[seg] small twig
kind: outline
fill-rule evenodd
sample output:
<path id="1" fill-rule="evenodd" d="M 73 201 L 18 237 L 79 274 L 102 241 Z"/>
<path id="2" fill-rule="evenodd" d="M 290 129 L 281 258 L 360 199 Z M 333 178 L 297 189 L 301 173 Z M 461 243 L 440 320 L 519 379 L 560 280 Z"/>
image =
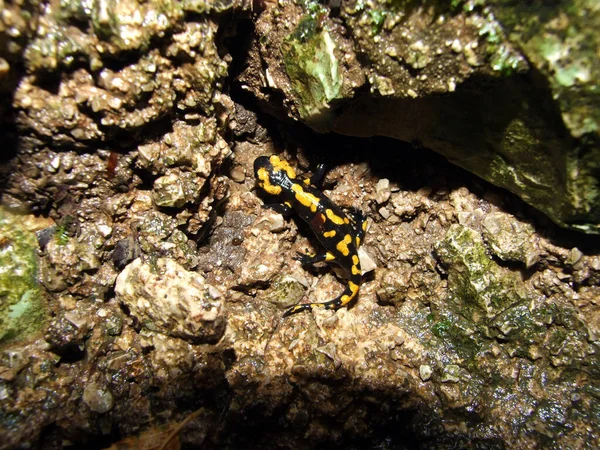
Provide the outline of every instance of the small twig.
<path id="1" fill-rule="evenodd" d="M 183 428 L 185 426 L 191 421 L 197 417 L 198 417 L 200 413 L 205 408 L 200 408 L 188 415 L 169 435 L 163 442 L 161 446 L 160 446 L 158 450 L 164 450 L 166 447 L 172 440 Z"/>

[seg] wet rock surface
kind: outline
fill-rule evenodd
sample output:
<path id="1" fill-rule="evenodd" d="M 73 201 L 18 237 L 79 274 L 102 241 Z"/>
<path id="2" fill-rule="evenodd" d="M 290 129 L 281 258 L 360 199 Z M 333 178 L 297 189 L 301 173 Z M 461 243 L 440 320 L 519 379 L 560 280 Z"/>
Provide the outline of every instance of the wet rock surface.
<path id="1" fill-rule="evenodd" d="M 594 238 L 560 229 L 515 196 L 465 172 L 429 150 L 388 138 L 353 138 L 332 134 L 320 135 L 300 125 L 271 119 L 261 109 L 302 120 L 319 129 L 348 126 L 332 107 L 360 93 L 391 104 L 408 122 L 391 122 L 404 137 L 418 131 L 429 137 L 428 146 L 441 136 L 420 126 L 434 123 L 426 111 L 436 111 L 439 127 L 461 127 L 441 113 L 448 104 L 435 94 L 457 92 L 475 76 L 499 80 L 528 68 L 490 8 L 481 2 L 456 2 L 450 13 L 436 2 L 345 2 L 326 6 L 310 2 L 122 2 L 76 3 L 10 3 L 1 16 L 0 34 L 15 43 L 0 53 L 16 76 L 12 114 L 20 136 L 17 156 L 2 163 L 0 310 L 0 447 L 106 447 L 150 436 L 154 445 L 162 445 L 177 428 L 181 446 L 200 448 L 597 448 L 599 434 L 600 245 Z M 321 250 L 307 224 L 264 207 L 273 199 L 259 197 L 254 189 L 253 164 L 256 157 L 275 153 L 287 159 L 300 172 L 311 173 L 320 162 L 328 166 L 324 191 L 338 206 L 363 210 L 369 221 L 360 261 L 369 261 L 358 299 L 348 308 L 281 317 L 287 307 L 299 302 L 332 300 L 344 287 L 343 277 L 325 265 L 304 269 L 294 255 Z M 352 134 L 377 134 L 391 125 L 367 110 Z M 37 17 L 36 34 L 9 13 Z M 231 23 L 236 19 L 248 54 L 241 55 Z M 12 64 L 22 53 L 26 74 Z M 31 322 L 6 322 L 25 313 Z"/>

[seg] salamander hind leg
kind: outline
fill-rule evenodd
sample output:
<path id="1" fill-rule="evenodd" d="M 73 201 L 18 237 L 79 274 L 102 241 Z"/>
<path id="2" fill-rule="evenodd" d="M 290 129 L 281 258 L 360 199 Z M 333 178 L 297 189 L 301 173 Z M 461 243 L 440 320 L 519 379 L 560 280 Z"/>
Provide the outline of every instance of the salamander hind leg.
<path id="1" fill-rule="evenodd" d="M 288 309 L 283 315 L 283 317 L 286 317 L 303 311 L 312 310 L 313 306 L 313 304 L 303 304 L 299 305 L 296 305 Z"/>
<path id="2" fill-rule="evenodd" d="M 304 311 L 311 310 L 315 308 L 320 308 L 332 310 L 336 310 L 343 306 L 339 297 L 328 302 L 318 303 L 308 303 L 304 304 L 296 305 L 288 309 L 282 316 L 285 317 Z"/>
<path id="3" fill-rule="evenodd" d="M 349 215 L 350 219 L 351 225 L 355 233 L 355 241 L 356 247 L 359 247 L 362 242 L 367 228 L 367 224 L 366 217 L 363 212 L 357 209 L 352 208 Z"/>

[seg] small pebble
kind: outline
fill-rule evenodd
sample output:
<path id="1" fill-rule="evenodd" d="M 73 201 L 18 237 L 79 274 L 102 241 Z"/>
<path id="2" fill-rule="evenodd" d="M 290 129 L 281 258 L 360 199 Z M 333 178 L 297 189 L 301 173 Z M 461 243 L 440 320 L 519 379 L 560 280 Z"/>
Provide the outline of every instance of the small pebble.
<path id="1" fill-rule="evenodd" d="M 243 167 L 238 165 L 239 166 L 235 166 L 231 169 L 230 176 L 233 181 L 237 183 L 242 183 L 245 181 L 246 175 L 244 170 Z"/>
<path id="2" fill-rule="evenodd" d="M 389 180 L 385 178 L 378 180 L 376 187 L 376 201 L 379 205 L 388 201 L 391 193 Z"/>
<path id="3" fill-rule="evenodd" d="M 424 365 L 420 365 L 419 370 L 419 374 L 422 381 L 428 381 L 431 377 L 433 371 L 432 370 L 431 366 L 426 364 Z"/>

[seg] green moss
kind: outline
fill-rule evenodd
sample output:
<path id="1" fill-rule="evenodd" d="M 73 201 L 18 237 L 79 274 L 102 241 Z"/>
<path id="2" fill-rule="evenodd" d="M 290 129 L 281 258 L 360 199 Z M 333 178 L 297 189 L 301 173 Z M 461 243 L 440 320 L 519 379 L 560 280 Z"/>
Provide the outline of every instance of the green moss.
<path id="1" fill-rule="evenodd" d="M 66 228 L 63 226 L 57 226 L 55 236 L 59 245 L 66 245 L 68 242 L 69 237 Z"/>
<path id="2" fill-rule="evenodd" d="M 328 14 L 329 10 L 317 1 L 311 0 L 297 0 L 295 4 L 301 5 L 306 12 L 308 14 L 315 18 L 319 15 Z"/>
<path id="3" fill-rule="evenodd" d="M 600 114 L 597 107 L 598 101 L 597 95 L 600 84 L 600 67 L 597 63 L 597 49 L 600 44 L 600 38 L 596 31 L 600 22 L 600 17 L 597 0 L 573 0 L 556 2 L 495 2 L 494 13 L 499 18 L 511 41 L 521 48 L 533 65 L 548 82 L 553 96 L 567 127 L 575 137 L 580 137 L 587 133 L 594 133 L 597 137 L 600 121 Z"/>
<path id="4" fill-rule="evenodd" d="M 461 8 L 464 1 L 465 0 L 451 0 L 450 2 L 450 6 L 453 11 L 456 11 L 460 9 Z"/>
<path id="5" fill-rule="evenodd" d="M 41 294 L 37 280 L 38 266 L 36 257 L 37 241 L 34 233 L 23 228 L 21 216 L 14 216 L 0 209 L 0 345 L 11 341 L 22 340 L 44 329 L 47 318 L 47 310 Z"/>
<path id="6" fill-rule="evenodd" d="M 468 322 L 457 314 L 447 311 L 432 325 L 431 330 L 434 335 L 443 341 L 445 348 L 454 352 L 463 359 L 469 361 L 476 357 L 482 346 L 481 342 L 478 342 L 477 335 L 473 333 Z"/>
<path id="7" fill-rule="evenodd" d="M 91 22 L 94 33 L 101 39 L 113 45 L 120 51 L 139 50 L 147 49 L 153 37 L 158 36 L 172 28 L 183 16 L 183 3 L 178 1 L 150 0 L 146 2 L 109 2 L 105 5 L 95 3 L 95 7 L 91 9 Z M 135 13 L 144 18 L 143 29 L 131 20 L 131 15 Z"/>
<path id="8" fill-rule="evenodd" d="M 311 16 L 304 16 L 301 20 L 296 28 L 292 34 L 293 38 L 301 43 L 305 43 L 309 40 L 313 38 L 317 32 L 317 20 Z"/>
<path id="9" fill-rule="evenodd" d="M 317 19 L 309 15 L 301 20 L 297 28 L 287 37 L 282 46 L 285 68 L 298 102 L 298 110 L 302 118 L 310 121 L 320 117 L 329 110 L 330 102 L 340 96 L 340 92 L 343 81 L 337 57 L 335 53 L 335 43 L 327 30 L 318 30 Z"/>
<path id="10" fill-rule="evenodd" d="M 512 305 L 527 298 L 519 281 L 517 275 L 498 266 L 488 255 L 481 236 L 478 232 L 462 225 L 455 224 L 448 231 L 444 239 L 436 247 L 436 253 L 442 263 L 448 267 L 448 283 L 451 294 L 449 301 L 470 314 L 474 322 L 487 323 L 486 318 L 492 318 L 504 311 Z"/>
<path id="11" fill-rule="evenodd" d="M 490 64 L 493 70 L 504 76 L 509 76 L 518 71 L 523 64 L 523 58 L 513 52 L 505 45 L 501 45 L 494 48 L 491 52 Z"/>
<path id="12" fill-rule="evenodd" d="M 479 35 L 485 40 L 486 46 L 486 51 L 491 69 L 507 77 L 517 72 L 522 72 L 527 70 L 527 64 L 522 56 L 507 45 L 505 33 L 499 24 L 492 15 L 488 15 L 485 22 L 479 29 Z"/>
<path id="13" fill-rule="evenodd" d="M 83 43 L 65 34 L 63 29 L 58 26 L 56 26 L 43 36 L 32 40 L 28 46 L 24 55 L 28 70 L 35 72 L 50 72 L 60 67 L 70 68 L 77 60 L 85 60 L 89 51 Z"/>
<path id="14" fill-rule="evenodd" d="M 377 34 L 381 32 L 384 23 L 387 16 L 387 12 L 382 10 L 369 10 L 369 14 L 371 18 L 371 26 L 373 34 Z"/>
<path id="15" fill-rule="evenodd" d="M 268 293 L 264 298 L 271 303 L 279 306 L 283 308 L 289 307 L 300 302 L 300 301 L 304 295 L 305 289 L 299 282 L 290 276 L 285 275 L 275 280 L 274 281 Z"/>
<path id="16" fill-rule="evenodd" d="M 437 322 L 433 325 L 431 329 L 432 329 L 432 333 L 436 336 L 440 338 L 442 338 L 449 335 L 450 327 L 451 329 L 451 323 L 448 319 Z"/>

